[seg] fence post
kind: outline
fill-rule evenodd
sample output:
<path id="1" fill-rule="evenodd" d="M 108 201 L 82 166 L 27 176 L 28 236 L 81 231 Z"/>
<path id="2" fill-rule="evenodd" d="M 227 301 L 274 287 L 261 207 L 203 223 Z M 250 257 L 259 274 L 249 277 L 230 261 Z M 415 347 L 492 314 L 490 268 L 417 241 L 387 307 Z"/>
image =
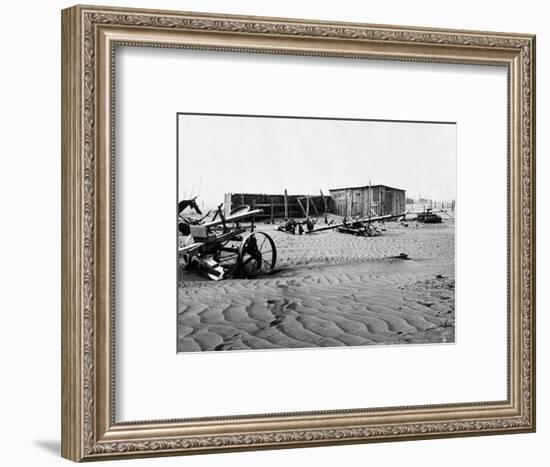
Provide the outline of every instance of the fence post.
<path id="1" fill-rule="evenodd" d="M 324 216 L 325 224 L 328 224 L 327 213 L 327 202 L 323 194 L 322 190 L 320 190 L 320 192 L 324 206 Z"/>
<path id="2" fill-rule="evenodd" d="M 224 207 L 225 217 L 229 217 L 231 212 L 232 206 L 232 193 L 225 193 L 224 198 Z"/>
<path id="3" fill-rule="evenodd" d="M 255 227 L 255 215 L 253 215 L 251 219 L 251 232 L 253 232 Z M 255 210 L 256 202 L 255 197 L 252 201 L 252 210 Z"/>

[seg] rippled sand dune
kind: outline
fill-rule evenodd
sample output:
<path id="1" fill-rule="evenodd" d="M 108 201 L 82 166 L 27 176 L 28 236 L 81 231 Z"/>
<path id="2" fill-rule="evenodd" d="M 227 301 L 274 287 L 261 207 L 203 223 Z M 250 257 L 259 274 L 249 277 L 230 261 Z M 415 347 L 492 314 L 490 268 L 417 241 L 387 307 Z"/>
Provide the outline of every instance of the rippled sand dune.
<path id="1" fill-rule="evenodd" d="M 278 251 L 277 271 L 273 275 L 253 280 L 233 279 L 216 282 L 203 280 L 194 273 L 187 274 L 180 283 L 178 298 L 178 352 L 229 350 L 351 346 L 378 344 L 454 342 L 455 279 L 454 274 L 454 221 L 446 220 L 443 224 L 427 225 L 409 223 L 408 228 L 396 223 L 387 223 L 384 235 L 376 237 L 357 237 L 332 231 L 305 236 L 296 236 L 274 231 L 270 224 L 258 226 L 274 238 Z M 391 258 L 405 252 L 410 260 Z"/>

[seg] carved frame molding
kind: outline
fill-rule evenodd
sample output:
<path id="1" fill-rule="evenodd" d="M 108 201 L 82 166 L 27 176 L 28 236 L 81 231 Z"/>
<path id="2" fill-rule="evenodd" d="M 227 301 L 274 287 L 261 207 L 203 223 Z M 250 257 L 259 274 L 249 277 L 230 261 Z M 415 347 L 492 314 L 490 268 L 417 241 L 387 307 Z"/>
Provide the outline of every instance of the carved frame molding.
<path id="1" fill-rule="evenodd" d="M 63 11 L 62 115 L 62 241 L 63 245 L 62 268 L 62 456 L 78 461 L 111 458 L 305 446 L 535 431 L 535 419 L 535 37 L 530 35 L 432 29 L 159 11 L 77 6 Z M 114 250 L 112 188 L 114 182 L 112 154 L 114 135 L 113 117 L 112 60 L 116 45 L 131 45 L 284 54 L 507 66 L 509 78 L 509 131 L 508 230 L 509 398 L 505 401 L 421 407 L 338 411 L 293 414 L 245 415 L 233 418 L 156 421 L 130 424 L 114 423 L 114 355 L 112 254 Z"/>

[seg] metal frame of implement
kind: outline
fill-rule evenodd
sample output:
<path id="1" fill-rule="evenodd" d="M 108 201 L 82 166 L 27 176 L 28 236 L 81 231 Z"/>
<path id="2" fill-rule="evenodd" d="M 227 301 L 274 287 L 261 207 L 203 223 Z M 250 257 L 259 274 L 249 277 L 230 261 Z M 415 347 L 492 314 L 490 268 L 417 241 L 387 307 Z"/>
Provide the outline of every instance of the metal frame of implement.
<path id="1" fill-rule="evenodd" d="M 387 220 L 395 218 L 400 218 L 406 215 L 406 213 L 395 215 L 386 215 L 374 217 L 370 217 L 356 220 L 349 221 L 345 221 L 341 223 L 328 225 L 304 232 L 307 234 L 310 234 L 319 232 L 341 228 L 348 228 L 352 225 L 356 225 L 359 224 L 363 225 L 368 224 L 374 222 Z"/>
<path id="2" fill-rule="evenodd" d="M 254 232 L 254 217 L 264 211 L 258 209 L 237 213 L 225 218 L 220 205 L 217 211 L 218 219 L 206 223 L 190 226 L 190 233 L 188 237 L 193 243 L 178 247 L 180 266 L 186 267 L 195 261 L 206 273 L 208 277 L 214 280 L 222 280 L 226 275 L 227 270 L 238 272 L 244 277 L 252 278 L 272 272 L 275 266 L 277 257 L 275 244 L 270 236 L 264 232 Z M 240 226 L 238 222 L 250 219 L 251 223 L 249 235 L 243 236 L 248 229 Z M 229 227 L 228 224 L 236 224 Z"/>

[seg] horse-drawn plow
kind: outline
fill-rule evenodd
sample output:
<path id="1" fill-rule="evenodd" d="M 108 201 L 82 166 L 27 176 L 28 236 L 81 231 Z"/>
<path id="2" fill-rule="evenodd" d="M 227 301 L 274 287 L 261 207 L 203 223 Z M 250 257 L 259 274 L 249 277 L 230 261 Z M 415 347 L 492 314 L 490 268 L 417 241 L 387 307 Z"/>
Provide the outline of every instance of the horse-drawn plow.
<path id="1" fill-rule="evenodd" d="M 250 210 L 248 206 L 242 207 L 225 217 L 220 204 L 212 221 L 203 223 L 189 225 L 189 235 L 180 235 L 178 248 L 179 266 L 181 270 L 187 270 L 195 268 L 201 271 L 209 278 L 213 280 L 219 280 L 231 277 L 252 278 L 271 273 L 275 267 L 277 256 L 276 247 L 272 238 L 266 232 L 255 232 L 254 216 L 262 213 L 261 209 Z M 250 226 L 244 227 L 243 222 L 249 222 Z"/>

